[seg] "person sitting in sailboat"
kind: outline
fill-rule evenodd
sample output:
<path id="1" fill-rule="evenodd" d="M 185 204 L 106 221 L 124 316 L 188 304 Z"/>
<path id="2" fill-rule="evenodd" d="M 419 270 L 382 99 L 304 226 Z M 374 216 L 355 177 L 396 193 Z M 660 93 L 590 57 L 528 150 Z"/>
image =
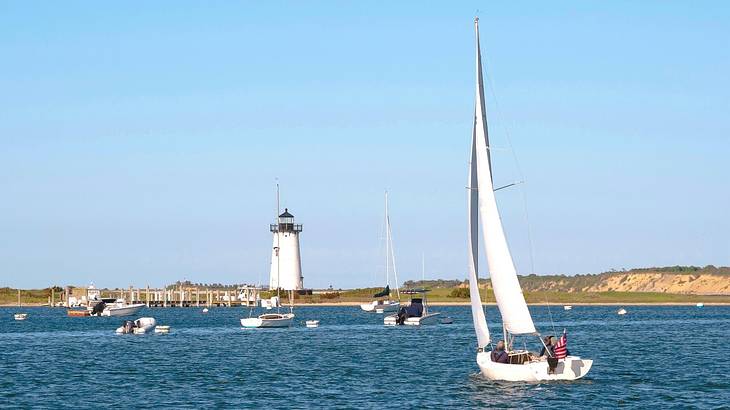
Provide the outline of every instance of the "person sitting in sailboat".
<path id="1" fill-rule="evenodd" d="M 491 353 L 491 360 L 496 363 L 509 363 L 509 356 L 505 350 L 505 346 L 504 341 L 500 340 L 494 349 Z"/>

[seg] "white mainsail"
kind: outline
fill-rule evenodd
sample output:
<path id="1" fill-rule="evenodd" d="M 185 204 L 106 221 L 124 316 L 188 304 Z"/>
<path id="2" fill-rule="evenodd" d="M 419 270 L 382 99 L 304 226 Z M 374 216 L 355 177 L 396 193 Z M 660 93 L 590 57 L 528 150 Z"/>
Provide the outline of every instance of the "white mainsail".
<path id="1" fill-rule="evenodd" d="M 519 283 L 514 265 L 504 233 L 493 189 L 484 98 L 478 24 L 475 18 L 477 83 L 475 116 L 472 145 L 472 156 L 470 168 L 469 211 L 470 241 L 470 294 L 475 327 L 479 341 L 479 345 L 483 347 L 482 339 L 489 340 L 488 331 L 483 330 L 486 326 L 476 281 L 478 250 L 478 223 L 477 214 L 474 210 L 478 201 L 478 215 L 482 221 L 487 260 L 496 301 L 502 317 L 504 328 L 511 334 L 528 334 L 536 331 Z"/>
<path id="2" fill-rule="evenodd" d="M 476 153 L 475 139 L 473 135 L 472 141 L 471 160 L 469 169 L 468 202 L 468 218 L 469 234 L 468 238 L 469 260 L 469 280 L 471 307 L 474 326 L 477 335 L 478 347 L 483 348 L 490 342 L 490 336 L 482 304 L 478 286 L 478 255 L 479 213 L 478 203 L 479 199 L 477 187 L 478 187 L 476 164 L 477 160 Z"/>

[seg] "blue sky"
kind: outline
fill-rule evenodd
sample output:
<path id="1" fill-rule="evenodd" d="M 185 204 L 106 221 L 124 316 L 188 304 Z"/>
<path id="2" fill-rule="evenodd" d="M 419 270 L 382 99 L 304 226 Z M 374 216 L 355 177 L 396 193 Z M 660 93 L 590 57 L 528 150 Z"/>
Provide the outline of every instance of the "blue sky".
<path id="1" fill-rule="evenodd" d="M 567 1 L 549 5 L 542 2 L 174 2 L 100 5 L 92 2 L 0 2 L 0 285 L 31 287 L 94 282 L 100 286 L 160 285 L 181 279 L 204 282 L 267 282 L 271 238 L 267 228 L 275 213 L 274 180 L 281 180 L 283 202 L 303 225 L 302 246 L 305 286 L 374 286 L 383 282 L 380 243 L 383 191 L 388 188 L 400 280 L 420 277 L 421 253 L 426 253 L 426 277 L 465 278 L 466 265 L 465 189 L 474 96 L 473 16 L 478 8 L 488 79 L 487 102 L 497 184 L 527 179 L 522 188 L 500 191 L 498 198 L 519 272 L 532 271 L 522 192 L 526 193 L 536 273 L 593 273 L 613 269 L 672 264 L 730 265 L 730 114 L 730 5 L 726 2 L 694 2 Z M 509 149 L 511 141 L 520 167 Z"/>

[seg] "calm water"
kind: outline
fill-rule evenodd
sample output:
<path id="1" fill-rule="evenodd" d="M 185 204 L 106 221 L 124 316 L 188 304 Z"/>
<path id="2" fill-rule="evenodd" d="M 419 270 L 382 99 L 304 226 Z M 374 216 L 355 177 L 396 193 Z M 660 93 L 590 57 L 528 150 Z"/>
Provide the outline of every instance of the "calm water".
<path id="1" fill-rule="evenodd" d="M 14 308 L 0 308 L 0 407 L 155 407 L 272 407 L 405 408 L 424 407 L 600 407 L 719 408 L 730 404 L 730 366 L 726 360 L 730 335 L 730 307 L 628 307 L 629 314 L 619 318 L 614 307 L 576 307 L 571 311 L 551 308 L 556 334 L 568 327 L 570 352 L 596 360 L 590 374 L 583 381 L 526 385 L 488 382 L 479 376 L 474 353 L 475 340 L 468 307 L 440 307 L 436 309 L 455 318 L 455 324 L 420 328 L 383 328 L 381 315 L 361 313 L 357 307 L 307 307 L 297 309 L 297 328 L 277 330 L 241 330 L 238 319 L 249 314 L 244 308 L 213 308 L 206 316 L 196 308 L 155 308 L 142 312 L 173 328 L 169 335 L 114 335 L 120 318 L 68 318 L 63 309 L 26 308 L 30 318 L 24 322 L 13 321 Z M 530 308 L 542 333 L 553 333 L 547 307 Z M 315 318 L 322 320 L 319 329 L 306 329 L 302 321 Z M 499 317 L 495 308 L 488 308 L 488 317 Z M 494 323 L 493 332 L 501 332 L 499 323 Z"/>

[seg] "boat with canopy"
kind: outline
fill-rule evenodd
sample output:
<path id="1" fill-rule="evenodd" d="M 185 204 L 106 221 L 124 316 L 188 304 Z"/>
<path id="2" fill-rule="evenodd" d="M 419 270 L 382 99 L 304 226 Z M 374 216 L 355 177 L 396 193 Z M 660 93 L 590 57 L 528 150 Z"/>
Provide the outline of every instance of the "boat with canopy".
<path id="1" fill-rule="evenodd" d="M 512 347 L 516 336 L 532 336 L 543 342 L 536 329 L 520 286 L 511 254 L 505 236 L 495 196 L 492 175 L 492 167 L 484 95 L 478 17 L 475 21 L 476 49 L 476 102 L 473 126 L 467 200 L 468 214 L 468 264 L 471 310 L 478 343 L 476 361 L 484 376 L 492 380 L 531 382 L 550 380 L 574 380 L 586 376 L 592 365 L 592 361 L 568 354 L 560 355 L 547 348 L 547 357 L 538 357 L 526 350 L 517 350 Z M 501 315 L 507 362 L 497 361 L 489 350 L 492 342 L 481 300 L 478 283 L 478 267 L 479 223 L 480 219 L 491 281 L 497 305 Z"/>

